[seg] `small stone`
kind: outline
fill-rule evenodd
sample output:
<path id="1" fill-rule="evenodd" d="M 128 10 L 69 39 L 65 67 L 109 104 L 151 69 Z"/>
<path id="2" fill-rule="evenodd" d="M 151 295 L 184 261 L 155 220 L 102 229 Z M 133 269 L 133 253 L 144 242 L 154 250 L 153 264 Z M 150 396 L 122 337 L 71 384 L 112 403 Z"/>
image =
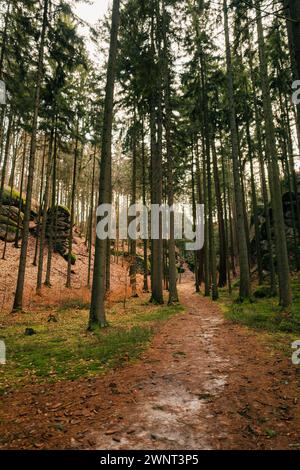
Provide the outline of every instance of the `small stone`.
<path id="1" fill-rule="evenodd" d="M 38 333 L 32 328 L 26 328 L 25 331 L 25 335 L 28 336 L 32 336 Z"/>

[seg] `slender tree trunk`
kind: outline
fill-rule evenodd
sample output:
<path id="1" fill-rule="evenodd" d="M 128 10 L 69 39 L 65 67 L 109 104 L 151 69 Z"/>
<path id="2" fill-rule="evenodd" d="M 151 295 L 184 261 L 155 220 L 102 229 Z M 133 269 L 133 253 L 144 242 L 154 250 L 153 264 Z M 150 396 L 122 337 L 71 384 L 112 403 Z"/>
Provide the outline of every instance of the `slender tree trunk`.
<path id="1" fill-rule="evenodd" d="M 68 245 L 68 259 L 67 276 L 66 287 L 71 289 L 71 281 L 72 259 L 73 235 L 73 230 L 75 214 L 75 202 L 76 188 L 77 176 L 78 154 L 79 132 L 79 118 L 77 118 L 76 132 L 75 143 L 74 157 L 73 174 L 72 186 L 71 207 L 70 228 L 69 232 Z"/>
<path id="2" fill-rule="evenodd" d="M 4 23 L 4 28 L 2 34 L 2 40 L 0 56 L 0 80 L 2 80 L 3 75 L 4 61 L 5 53 L 6 55 L 7 40 L 8 22 L 10 14 L 11 0 L 7 1 L 7 9 L 5 14 Z"/>
<path id="3" fill-rule="evenodd" d="M 213 215 L 212 198 L 212 189 L 211 166 L 211 160 L 210 147 L 207 141 L 207 177 L 208 199 L 208 209 L 209 213 L 208 217 L 209 229 L 209 238 L 210 242 L 209 247 L 209 257 L 211 276 L 211 288 L 212 300 L 217 300 L 219 296 L 218 293 L 217 281 L 216 264 L 215 244 L 214 239 Z"/>
<path id="4" fill-rule="evenodd" d="M 251 182 L 251 188 L 252 204 L 255 233 L 256 260 L 257 264 L 258 275 L 259 285 L 263 285 L 263 270 L 262 266 L 261 245 L 260 231 L 259 227 L 258 210 L 256 190 L 255 179 L 254 175 L 253 154 L 252 141 L 250 133 L 249 118 L 247 115 L 246 130 L 247 139 L 248 147 L 250 164 Z"/>
<path id="5" fill-rule="evenodd" d="M 206 152 L 206 145 L 204 137 L 204 131 L 202 128 L 202 139 L 203 161 L 203 185 L 204 199 L 205 221 L 205 234 L 204 257 L 204 293 L 205 297 L 210 296 L 211 289 L 210 278 L 211 280 L 210 267 L 210 263 L 209 256 L 210 250 L 209 246 L 210 242 L 209 233 L 209 224 L 208 219 L 209 221 L 208 204 L 208 198 L 207 193 L 208 195 L 207 173 Z"/>
<path id="6" fill-rule="evenodd" d="M 11 136 L 13 124 L 13 117 L 12 110 L 10 110 L 10 112 L 8 126 L 6 134 L 6 139 L 4 155 L 2 171 L 1 177 L 0 196 L 0 209 L 1 211 L 3 201 L 4 189 L 6 177 L 7 167 L 8 160 L 9 156 L 11 141 Z"/>
<path id="7" fill-rule="evenodd" d="M 203 195 L 203 189 L 201 181 L 200 159 L 199 152 L 198 140 L 198 136 L 197 135 L 196 144 L 196 173 L 197 195 L 197 200 L 198 204 L 202 205 L 204 204 Z M 198 273 L 197 278 L 198 282 L 198 286 L 196 286 L 196 292 L 200 291 L 200 288 L 204 279 L 204 259 L 205 253 L 204 246 L 202 249 L 197 252 L 197 261 Z"/>
<path id="8" fill-rule="evenodd" d="M 110 175 L 112 136 L 113 111 L 117 53 L 118 45 L 118 34 L 120 18 L 120 0 L 114 0 L 113 5 L 110 46 L 107 75 L 104 110 L 102 140 L 101 167 L 100 171 L 99 192 L 99 205 L 109 203 L 110 199 L 110 185 L 108 181 Z M 105 273 L 107 250 L 107 240 L 102 240 L 98 237 L 96 237 L 95 253 L 92 294 L 89 323 L 90 330 L 95 325 L 106 326 L 105 303 Z"/>
<path id="9" fill-rule="evenodd" d="M 17 150 L 18 145 L 19 131 L 20 118 L 18 119 L 18 123 L 16 126 L 13 131 L 14 141 L 13 147 L 12 164 L 10 175 L 8 183 L 9 187 L 14 187 L 15 169 L 16 166 L 18 149 Z"/>
<path id="10" fill-rule="evenodd" d="M 287 134 L 288 146 L 289 164 L 291 180 L 292 191 L 294 192 L 295 198 L 295 203 L 296 215 L 298 231 L 299 239 L 300 237 L 300 197 L 298 193 L 298 188 L 297 177 L 295 169 L 294 156 L 292 137 L 291 123 L 289 114 L 288 101 L 285 95 L 285 110 L 287 129 L 288 130 Z"/>
<path id="11" fill-rule="evenodd" d="M 227 0 L 223 0 L 223 5 L 225 28 L 226 54 L 228 90 L 229 111 L 231 134 L 233 171 L 235 195 L 235 200 L 237 216 L 237 235 L 239 251 L 240 271 L 240 298 L 241 300 L 249 298 L 251 294 L 250 285 L 250 279 L 249 264 L 247 240 L 245 228 L 245 220 L 242 196 L 242 192 L 240 176 L 239 159 L 239 153 L 238 134 L 236 120 L 236 115 L 234 91 L 232 64 L 230 40 L 229 32 Z"/>
<path id="12" fill-rule="evenodd" d="M 4 79 L 3 78 L 4 60 L 6 53 L 7 45 L 8 27 L 8 23 L 10 15 L 11 0 L 7 2 L 7 8 L 4 19 L 4 26 L 2 34 L 1 48 L 0 57 L 0 80 Z M 5 118 L 5 107 L 1 105 L 0 112 L 0 141 L 2 144 Z M 0 165 L 1 167 L 2 148 L 1 149 L 0 161 Z"/>
<path id="13" fill-rule="evenodd" d="M 18 212 L 17 227 L 14 245 L 16 247 L 14 248 L 19 248 L 19 234 L 20 232 L 19 227 L 21 219 L 21 213 L 23 204 L 23 200 L 22 196 L 23 190 L 24 177 L 26 162 L 27 141 L 27 134 L 25 130 L 24 133 L 24 143 L 23 148 L 22 161 L 21 178 L 19 191 L 20 193 L 20 197 L 18 207 Z"/>
<path id="14" fill-rule="evenodd" d="M 291 49 L 292 56 L 292 60 L 295 64 L 295 68 L 297 71 L 297 76 L 294 78 L 299 79 L 300 77 L 300 5 L 299 0 L 286 0 L 289 8 L 289 15 L 292 21 L 288 20 L 289 26 L 291 27 L 292 39 L 292 51 Z"/>
<path id="15" fill-rule="evenodd" d="M 43 193 L 44 177 L 45 161 L 47 142 L 47 137 L 45 133 L 43 152 L 42 163 L 41 181 L 40 183 L 39 202 L 38 221 L 37 226 L 36 241 L 35 246 L 35 250 L 33 262 L 33 266 L 37 266 L 38 250 L 40 235 L 40 227 L 42 212 L 42 201 Z"/>
<path id="16" fill-rule="evenodd" d="M 49 141 L 48 157 L 46 173 L 46 177 L 44 193 L 42 203 L 42 222 L 41 227 L 39 233 L 39 243 L 38 266 L 37 280 L 36 291 L 38 295 L 40 295 L 42 286 L 43 262 L 44 262 L 44 245 L 46 237 L 47 215 L 49 204 L 50 189 L 50 185 L 52 166 L 52 151 L 53 147 L 54 129 L 52 125 Z"/>
<path id="17" fill-rule="evenodd" d="M 151 139 L 151 200 L 152 204 L 161 206 L 162 200 L 162 118 L 162 90 L 161 86 L 162 80 L 161 73 L 162 73 L 161 50 L 159 50 L 159 78 L 156 90 L 152 89 L 152 95 L 150 99 L 150 117 Z M 159 235 L 158 239 L 152 239 L 151 285 L 152 293 L 151 300 L 153 303 L 164 304 L 163 293 L 163 262 L 162 229 L 162 218 L 160 213 L 159 218 Z M 155 60 L 154 31 L 154 21 L 152 17 L 151 45 L 153 60 Z M 160 20 L 159 2 L 155 1 L 156 6 L 155 11 L 158 23 Z M 160 36 L 158 41 L 160 44 Z M 156 111 L 157 104 L 157 113 Z"/>
<path id="18" fill-rule="evenodd" d="M 133 126 L 132 133 L 133 131 L 132 140 L 132 174 L 131 197 L 131 204 L 132 206 L 136 204 L 137 178 L 137 153 L 136 130 L 136 109 L 134 109 L 134 117 Z M 137 244 L 135 239 L 130 239 L 130 264 L 129 273 L 130 279 L 131 293 L 132 297 L 137 297 L 137 291 L 136 268 L 136 248 Z M 134 218 L 130 218 L 132 219 L 128 222 L 132 222 Z"/>
<path id="19" fill-rule="evenodd" d="M 13 152 L 13 162 L 10 177 L 11 184 L 10 185 L 10 194 L 8 208 L 6 225 L 4 241 L 4 246 L 2 256 L 3 261 L 5 259 L 7 244 L 8 231 L 10 215 L 12 201 L 13 193 L 13 185 L 15 173 L 15 163 L 17 151 L 17 145 L 15 141 L 15 144 Z"/>
<path id="20" fill-rule="evenodd" d="M 93 231 L 94 209 L 94 203 L 95 181 L 96 159 L 96 145 L 95 148 L 93 158 L 92 182 L 92 184 L 90 202 L 90 209 L 89 226 L 88 247 L 88 274 L 87 285 L 89 289 L 91 285 L 90 279 L 91 281 L 91 267 L 92 257 L 93 235 Z"/>
<path id="21" fill-rule="evenodd" d="M 144 117 L 142 120 L 142 190 L 143 204 L 145 208 L 146 206 L 146 159 L 145 146 L 144 123 Z M 143 272 L 144 270 L 143 283 L 143 290 L 145 293 L 149 292 L 148 279 L 148 240 L 144 238 L 143 243 L 143 261 L 144 267 Z"/>
<path id="22" fill-rule="evenodd" d="M 54 248 L 55 235 L 56 229 L 56 217 L 57 212 L 56 201 L 56 189 L 57 167 L 57 146 L 58 148 L 57 139 L 57 116 L 55 120 L 54 143 L 53 157 L 52 180 L 51 208 L 51 219 L 49 225 L 49 233 L 48 246 L 47 261 L 45 281 L 44 283 L 46 287 L 51 288 L 51 276 L 52 260 L 52 256 Z"/>
<path id="23" fill-rule="evenodd" d="M 280 304 L 284 309 L 291 304 L 292 300 L 289 265 L 286 239 L 282 203 L 282 197 L 280 181 L 274 124 L 268 77 L 268 71 L 264 35 L 261 12 L 259 6 L 259 2 L 256 0 L 256 13 L 259 48 L 260 64 L 261 80 L 263 99 L 263 104 L 266 133 L 266 153 L 269 164 L 270 184 L 273 213 L 275 236 L 275 241 L 277 261 L 277 267 L 279 282 Z"/>
<path id="24" fill-rule="evenodd" d="M 300 40 L 300 6 L 298 0 L 283 0 L 283 5 L 284 3 L 286 17 L 288 18 L 286 22 L 287 28 L 289 49 L 290 51 L 291 67 L 293 75 L 293 78 L 295 81 L 300 79 L 300 48 L 299 44 Z M 296 107 L 296 123 L 298 138 L 298 142 L 299 150 L 300 152 L 300 103 Z M 298 23 L 293 22 L 298 19 Z"/>
<path id="25" fill-rule="evenodd" d="M 191 170 L 192 184 L 192 201 L 193 223 L 193 230 L 195 233 L 196 229 L 196 222 L 197 224 L 196 215 L 197 217 L 196 208 L 196 186 L 195 181 L 194 160 L 194 156 L 192 152 L 193 157 L 192 158 Z M 197 251 L 194 251 L 194 264 L 195 284 L 196 292 L 198 293 L 200 292 L 198 274 L 199 273 L 198 266 L 198 262 Z"/>
<path id="26" fill-rule="evenodd" d="M 217 157 L 215 142 L 213 138 L 212 143 L 213 167 L 214 174 L 215 190 L 217 206 L 218 218 L 220 249 L 220 256 L 219 279 L 218 286 L 222 287 L 226 286 L 227 282 L 227 247 L 226 242 L 225 227 L 223 206 L 221 194 L 220 182 Z"/>
<path id="27" fill-rule="evenodd" d="M 163 63 L 164 91 L 165 113 L 165 131 L 167 160 L 167 186 L 168 204 L 170 211 L 170 230 L 168 244 L 169 270 L 169 299 L 168 304 L 178 303 L 177 280 L 176 255 L 175 250 L 175 220 L 173 208 L 174 202 L 173 173 L 173 151 L 171 133 L 171 109 L 170 98 L 171 92 L 170 85 L 170 73 L 168 57 L 170 47 L 167 36 L 165 14 L 166 16 L 164 1 L 163 3 L 163 16 L 164 20 L 163 25 L 163 40 L 164 44 L 163 51 Z"/>
<path id="28" fill-rule="evenodd" d="M 38 67 L 36 80 L 35 101 L 32 130 L 31 144 L 29 160 L 29 169 L 24 216 L 22 240 L 21 252 L 20 257 L 17 283 L 13 309 L 13 311 L 22 310 L 23 304 L 23 296 L 25 277 L 29 230 L 29 226 L 31 210 L 31 204 L 33 183 L 35 164 L 37 133 L 37 129 L 40 101 L 40 91 L 42 78 L 45 38 L 47 26 L 48 0 L 44 0 L 43 13 L 43 20 L 39 50 Z"/>
<path id="29" fill-rule="evenodd" d="M 227 258 L 226 262 L 227 268 L 227 276 L 228 290 L 231 295 L 232 289 L 231 281 L 230 264 L 229 241 L 228 217 L 227 202 L 227 184 L 225 167 L 224 154 L 221 148 L 222 162 L 222 174 L 223 186 L 224 204 L 224 208 L 225 230 L 225 239 Z M 222 142 L 221 135 L 220 136 L 220 142 Z"/>
<path id="30" fill-rule="evenodd" d="M 276 276 L 273 255 L 274 254 L 272 238 L 271 224 L 269 208 L 268 194 L 265 171 L 265 166 L 263 152 L 263 148 L 261 128 L 261 121 L 258 107 L 256 85 L 255 87 L 256 79 L 254 73 L 252 54 L 251 55 L 252 50 L 250 37 L 248 32 L 247 36 L 248 38 L 248 44 L 250 52 L 249 57 L 249 63 L 251 79 L 253 103 L 254 103 L 255 119 L 255 124 L 256 136 L 258 147 L 258 155 L 261 178 L 261 183 L 265 217 L 266 221 L 266 228 L 267 240 L 270 263 L 269 262 L 270 276 L 270 285 L 271 295 L 275 296 L 277 292 L 276 281 Z"/>

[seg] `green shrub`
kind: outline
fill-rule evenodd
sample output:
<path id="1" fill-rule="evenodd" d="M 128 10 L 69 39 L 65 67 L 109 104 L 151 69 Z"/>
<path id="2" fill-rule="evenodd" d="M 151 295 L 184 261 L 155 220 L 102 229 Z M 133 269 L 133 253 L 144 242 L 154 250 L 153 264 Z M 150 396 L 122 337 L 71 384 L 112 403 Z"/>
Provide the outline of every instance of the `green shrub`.
<path id="1" fill-rule="evenodd" d="M 72 266 L 76 264 L 77 258 L 75 254 L 73 253 L 71 253 L 71 264 Z M 63 257 L 67 262 L 69 258 L 69 257 L 68 253 L 67 253 L 63 255 Z"/>

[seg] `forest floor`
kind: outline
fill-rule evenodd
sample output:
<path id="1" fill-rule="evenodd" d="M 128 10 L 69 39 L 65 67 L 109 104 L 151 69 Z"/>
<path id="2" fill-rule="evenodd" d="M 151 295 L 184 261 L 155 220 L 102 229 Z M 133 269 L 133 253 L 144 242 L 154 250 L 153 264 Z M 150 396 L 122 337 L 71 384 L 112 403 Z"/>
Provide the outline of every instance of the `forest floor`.
<path id="1" fill-rule="evenodd" d="M 294 336 L 287 334 L 275 335 L 266 331 L 254 330 L 224 318 L 220 305 L 194 292 L 193 279 L 187 273 L 179 287 L 181 302 L 184 309 L 152 306 L 147 302 L 147 293 L 129 302 L 125 311 L 122 303 L 116 304 L 109 314 L 110 328 L 93 334 L 83 333 L 87 318 L 87 310 L 57 310 L 58 323 L 46 323 L 48 312 L 37 312 L 34 317 L 18 318 L 11 335 L 21 338 L 15 344 L 17 349 L 12 369 L 9 365 L 1 398 L 0 423 L 0 448 L 5 449 L 274 449 L 300 449 L 300 375 L 299 366 L 292 365 L 290 344 Z M 20 334 L 27 321 L 37 328 L 41 321 L 43 325 L 37 335 L 27 338 L 27 347 Z M 77 345 L 72 344 L 72 335 L 81 337 Z M 39 346 L 39 358 L 33 354 Z M 16 371 L 20 379 L 16 388 Z"/>
<path id="2" fill-rule="evenodd" d="M 84 240 L 76 230 L 73 240 L 73 252 L 77 258 L 75 266 L 72 266 L 72 288 L 66 289 L 67 262 L 57 253 L 53 253 L 52 258 L 51 283 L 52 289 L 43 286 L 41 295 L 36 295 L 37 267 L 33 265 L 36 240 L 33 236 L 29 236 L 29 242 L 26 269 L 26 275 L 24 293 L 24 309 L 28 311 L 33 311 L 38 310 L 41 306 L 54 307 L 65 305 L 69 305 L 77 301 L 82 304 L 88 304 L 90 297 L 90 289 L 87 288 L 88 270 L 88 251 Z M 3 261 L 2 257 L 4 242 L 0 239 L 0 325 L 2 315 L 10 312 L 12 308 L 17 278 L 17 272 L 20 253 L 20 249 L 15 248 L 13 244 L 8 244 L 7 246 L 5 259 Z M 120 256 L 118 264 L 112 262 L 111 269 L 111 282 L 113 286 L 113 293 L 110 298 L 113 302 L 113 297 L 120 298 L 125 296 L 126 271 L 122 266 L 122 259 Z M 47 260 L 47 250 L 46 247 L 44 251 L 43 276 L 43 280 L 45 279 Z M 139 285 L 140 291 L 142 282 L 139 278 Z"/>

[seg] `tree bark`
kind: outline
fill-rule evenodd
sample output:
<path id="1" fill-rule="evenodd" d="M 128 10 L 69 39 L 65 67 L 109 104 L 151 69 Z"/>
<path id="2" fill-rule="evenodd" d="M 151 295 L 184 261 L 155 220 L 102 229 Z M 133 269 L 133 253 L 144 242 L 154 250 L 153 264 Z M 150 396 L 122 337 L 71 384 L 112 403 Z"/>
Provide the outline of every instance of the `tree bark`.
<path id="1" fill-rule="evenodd" d="M 251 294 L 248 250 L 245 226 L 245 220 L 242 196 L 242 192 L 240 176 L 239 159 L 239 152 L 238 135 L 236 119 L 236 112 L 234 90 L 232 66 L 231 48 L 230 43 L 228 16 L 228 11 L 227 0 L 223 0 L 223 5 L 225 28 L 226 56 L 227 70 L 228 93 L 230 125 L 231 131 L 232 152 L 233 172 L 237 221 L 237 237 L 239 250 L 240 272 L 240 290 L 239 295 L 241 300 L 249 298 Z"/>
<path id="2" fill-rule="evenodd" d="M 99 205 L 110 203 L 110 186 L 109 181 L 111 161 L 112 134 L 114 95 L 116 68 L 116 64 L 118 45 L 118 34 L 120 18 L 120 0 L 114 0 L 113 5 L 112 19 L 110 41 L 110 47 L 107 72 L 105 98 L 103 124 L 101 162 L 99 188 Z M 101 240 L 96 236 L 96 238 L 92 294 L 89 322 L 89 329 L 93 328 L 93 326 L 98 325 L 103 327 L 107 325 L 105 310 L 105 271 L 107 251 L 107 240 Z"/>
<path id="3" fill-rule="evenodd" d="M 170 73 L 168 56 L 170 47 L 167 36 L 165 14 L 166 16 L 164 1 L 163 3 L 163 44 L 164 42 L 163 51 L 163 63 L 164 91 L 165 113 L 165 132 L 167 161 L 167 192 L 168 204 L 170 211 L 170 230 L 168 244 L 169 272 L 169 305 L 178 302 L 177 281 L 176 255 L 175 250 L 175 221 L 173 208 L 174 202 L 173 173 L 173 152 L 171 132 L 171 107 L 170 98 L 171 92 Z"/>
<path id="4" fill-rule="evenodd" d="M 69 231 L 68 246 L 68 261 L 67 274 L 66 287 L 71 289 L 71 277 L 72 257 L 73 235 L 73 230 L 75 215 L 75 200 L 76 190 L 77 174 L 78 154 L 79 132 L 79 118 L 77 118 L 76 131 L 75 142 L 74 159 L 73 172 L 72 187 L 71 206 L 70 227 Z"/>
<path id="5" fill-rule="evenodd" d="M 277 267 L 279 283 L 280 305 L 284 308 L 289 307 L 292 301 L 289 264 L 283 212 L 282 201 L 282 196 L 279 172 L 274 123 L 268 76 L 268 71 L 261 11 L 259 7 L 259 2 L 256 0 L 256 14 L 259 48 L 261 81 L 262 89 L 264 114 L 266 134 L 266 152 L 268 163 L 273 214 L 275 235 L 275 241 L 277 261 Z"/>

